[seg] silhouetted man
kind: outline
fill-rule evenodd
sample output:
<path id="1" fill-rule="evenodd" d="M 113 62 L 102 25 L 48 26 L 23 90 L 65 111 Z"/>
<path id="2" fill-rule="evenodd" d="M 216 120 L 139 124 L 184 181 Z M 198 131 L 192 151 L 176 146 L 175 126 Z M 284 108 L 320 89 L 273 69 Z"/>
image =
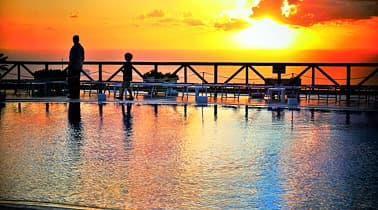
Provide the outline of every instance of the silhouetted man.
<path id="1" fill-rule="evenodd" d="M 80 73 L 81 73 L 84 60 L 84 49 L 80 43 L 79 42 L 79 38 L 78 34 L 73 36 L 73 41 L 74 45 L 72 47 L 70 51 L 69 60 L 68 74 L 69 98 L 77 99 L 80 98 Z"/>

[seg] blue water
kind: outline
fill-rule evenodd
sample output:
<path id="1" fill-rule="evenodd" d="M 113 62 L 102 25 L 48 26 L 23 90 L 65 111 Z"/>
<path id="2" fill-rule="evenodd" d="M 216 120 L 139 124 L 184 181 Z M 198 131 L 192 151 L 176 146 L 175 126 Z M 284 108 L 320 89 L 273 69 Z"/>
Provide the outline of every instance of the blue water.
<path id="1" fill-rule="evenodd" d="M 0 200 L 32 201 L 38 204 L 49 203 L 88 207 L 127 209 L 149 209 L 153 208 L 174 209 L 328 209 L 374 208 L 378 203 L 375 198 L 378 188 L 378 112 L 372 112 L 291 110 L 273 111 L 242 106 L 209 105 L 205 107 L 177 105 L 149 105 L 108 103 L 103 105 L 92 103 L 7 103 L 0 111 Z"/>

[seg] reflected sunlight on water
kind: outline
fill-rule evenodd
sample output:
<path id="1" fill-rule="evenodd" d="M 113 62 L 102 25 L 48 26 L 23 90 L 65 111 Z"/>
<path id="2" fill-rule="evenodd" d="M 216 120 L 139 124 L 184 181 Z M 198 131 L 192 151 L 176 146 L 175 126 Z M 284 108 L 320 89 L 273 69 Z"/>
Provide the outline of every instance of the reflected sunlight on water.
<path id="1" fill-rule="evenodd" d="M 0 113 L 0 183 L 0 200 L 36 201 L 105 208 L 136 209 L 164 208 L 183 209 L 192 208 L 197 209 L 260 208 L 264 209 L 291 208 L 297 209 L 310 208 L 371 208 L 377 205 L 374 196 L 377 191 L 378 153 L 377 142 L 377 131 L 378 116 L 377 112 L 340 112 L 304 110 L 296 111 L 270 111 L 263 109 L 253 109 L 243 106 L 231 106 L 213 105 L 205 107 L 180 105 L 95 104 L 91 103 L 7 103 Z"/>

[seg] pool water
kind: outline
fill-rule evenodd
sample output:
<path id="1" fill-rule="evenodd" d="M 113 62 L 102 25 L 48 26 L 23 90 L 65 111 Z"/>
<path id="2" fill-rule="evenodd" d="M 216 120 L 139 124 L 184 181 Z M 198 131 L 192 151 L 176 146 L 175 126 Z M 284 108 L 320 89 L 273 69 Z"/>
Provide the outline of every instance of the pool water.
<path id="1" fill-rule="evenodd" d="M 11 201 L 62 204 L 84 207 L 127 209 L 149 209 L 153 208 L 172 209 L 328 209 L 373 208 L 378 205 L 375 196 L 378 191 L 378 112 L 366 112 L 314 110 L 305 109 L 273 111 L 245 106 L 221 105 L 198 106 L 188 105 L 148 105 L 109 103 L 105 104 L 87 103 L 39 103 L 33 102 L 15 103 L 11 102 L 0 110 L 0 201 Z"/>

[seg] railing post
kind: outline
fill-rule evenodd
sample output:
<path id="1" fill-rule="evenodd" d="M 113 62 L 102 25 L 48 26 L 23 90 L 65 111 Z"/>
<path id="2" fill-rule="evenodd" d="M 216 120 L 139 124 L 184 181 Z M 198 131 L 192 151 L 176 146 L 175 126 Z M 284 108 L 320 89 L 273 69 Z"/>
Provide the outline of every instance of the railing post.
<path id="1" fill-rule="evenodd" d="M 99 87 L 99 93 L 103 94 L 102 93 L 102 63 L 99 63 L 98 69 L 99 73 L 99 84 L 100 82 L 98 89 Z"/>
<path id="2" fill-rule="evenodd" d="M 102 63 L 99 63 L 98 69 L 99 73 L 99 82 L 102 82 L 103 81 L 102 76 Z"/>
<path id="3" fill-rule="evenodd" d="M 17 67 L 17 77 L 19 83 L 21 79 L 21 64 L 18 64 Z"/>
<path id="4" fill-rule="evenodd" d="M 214 84 L 218 84 L 218 65 L 216 64 L 214 64 Z M 218 97 L 217 96 L 217 89 L 215 86 L 214 91 L 214 98 Z"/>
<path id="5" fill-rule="evenodd" d="M 245 80 L 246 86 L 248 86 L 249 82 L 249 68 L 247 64 L 246 66 L 246 68 L 245 73 L 246 71 Z"/>
<path id="6" fill-rule="evenodd" d="M 184 68 L 184 83 L 188 83 L 188 81 L 187 78 L 188 80 L 187 75 L 187 65 L 185 65 Z"/>
<path id="7" fill-rule="evenodd" d="M 214 84 L 217 84 L 218 82 L 218 65 L 216 64 L 214 64 Z"/>
<path id="8" fill-rule="evenodd" d="M 17 81 L 20 85 L 21 81 L 21 64 L 18 64 L 17 67 L 17 79 L 18 79 Z M 14 89 L 15 87 L 14 91 L 14 95 L 17 95 L 17 88 L 15 85 Z M 18 84 L 17 86 L 19 86 Z"/>
<path id="9" fill-rule="evenodd" d="M 312 82 L 311 83 L 313 89 L 315 85 L 315 66 L 310 67 L 312 68 Z"/>

